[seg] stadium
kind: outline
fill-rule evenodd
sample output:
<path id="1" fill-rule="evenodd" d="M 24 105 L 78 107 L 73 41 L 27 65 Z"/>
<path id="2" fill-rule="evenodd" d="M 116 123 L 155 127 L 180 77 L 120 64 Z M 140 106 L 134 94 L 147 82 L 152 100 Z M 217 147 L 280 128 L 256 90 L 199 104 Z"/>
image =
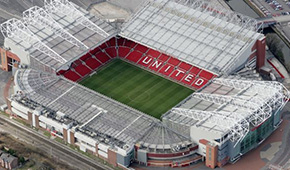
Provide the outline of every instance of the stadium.
<path id="1" fill-rule="evenodd" d="M 238 161 L 242 156 L 262 143 L 281 123 L 281 111 L 288 100 L 288 91 L 281 83 L 273 81 L 263 81 L 247 77 L 254 68 L 257 72 L 264 66 L 266 49 L 265 36 L 259 32 L 263 25 L 254 19 L 214 6 L 209 1 L 196 0 L 192 1 L 178 0 L 147 0 L 119 29 L 114 27 L 108 22 L 98 18 L 68 0 L 45 0 L 43 8 L 36 6 L 24 11 L 22 20 L 13 18 L 1 24 L 1 31 L 5 38 L 4 47 L 1 51 L 0 66 L 3 70 L 14 72 L 14 92 L 7 101 L 8 107 L 14 116 L 27 121 L 33 127 L 49 131 L 67 143 L 78 146 L 82 151 L 91 153 L 115 166 L 123 168 L 129 167 L 133 162 L 149 166 L 163 166 L 178 167 L 187 166 L 201 160 L 209 167 L 214 168 Z"/>

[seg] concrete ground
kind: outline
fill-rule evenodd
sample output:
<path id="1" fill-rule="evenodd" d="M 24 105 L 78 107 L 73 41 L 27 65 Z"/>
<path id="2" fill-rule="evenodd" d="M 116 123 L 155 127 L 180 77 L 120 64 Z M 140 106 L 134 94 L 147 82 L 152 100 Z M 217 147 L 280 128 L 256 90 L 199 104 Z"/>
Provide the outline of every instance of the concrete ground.
<path id="1" fill-rule="evenodd" d="M 226 9 L 231 10 L 231 9 L 227 3 L 223 0 L 212 0 L 210 1 Z"/>
<path id="2" fill-rule="evenodd" d="M 90 11 L 92 14 L 97 16 L 103 19 L 124 19 L 124 20 L 130 16 L 130 13 L 122 8 L 119 7 L 113 4 L 107 2 L 103 2 L 91 6 Z"/>
<path id="3" fill-rule="evenodd" d="M 271 143 L 264 146 L 261 150 L 260 155 L 261 159 L 265 162 L 268 162 L 272 160 L 280 149 L 282 142 L 273 142 L 275 143 Z"/>
<path id="4" fill-rule="evenodd" d="M 131 13 L 135 11 L 140 5 L 141 3 L 145 1 L 146 0 L 108 0 L 106 1 L 117 6 L 126 10 Z"/>

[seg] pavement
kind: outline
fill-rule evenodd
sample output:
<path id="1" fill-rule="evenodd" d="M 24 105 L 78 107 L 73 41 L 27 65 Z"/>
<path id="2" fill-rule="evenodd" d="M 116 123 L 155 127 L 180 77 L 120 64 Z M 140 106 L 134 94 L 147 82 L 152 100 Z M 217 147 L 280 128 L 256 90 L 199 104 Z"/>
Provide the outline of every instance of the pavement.
<path id="1" fill-rule="evenodd" d="M 282 143 L 283 142 L 276 142 L 268 144 L 261 149 L 260 156 L 263 161 L 268 162 L 272 160 L 280 149 L 280 147 Z"/>
<path id="2" fill-rule="evenodd" d="M 288 103 L 283 111 L 283 118 L 285 122 L 288 122 L 288 125 L 284 127 L 282 131 L 283 135 L 282 140 L 282 144 L 280 148 L 280 149 L 275 156 L 263 169 L 268 169 L 272 167 L 274 167 L 284 169 L 290 169 L 290 163 L 289 165 L 290 155 L 290 151 L 289 147 L 290 141 L 290 127 L 289 123 L 290 119 L 290 103 Z"/>
<path id="3" fill-rule="evenodd" d="M 127 11 L 112 4 L 107 2 L 103 2 L 91 6 L 90 8 L 90 12 L 94 15 L 95 15 L 103 19 L 123 19 L 123 20 L 127 19 L 130 15 L 131 14 Z"/>
<path id="4" fill-rule="evenodd" d="M 5 101 L 4 93 L 8 91 L 3 90 L 5 89 L 6 84 L 10 78 L 11 78 L 12 74 L 11 72 L 7 72 L 3 71 L 0 68 L 0 90 L 1 88 L 0 93 L 0 106 L 4 104 L 6 104 L 6 99 Z"/>
<path id="5" fill-rule="evenodd" d="M 135 11 L 140 6 L 142 2 L 147 1 L 145 0 L 107 0 L 107 2 L 113 4 L 126 10 L 131 13 Z"/>

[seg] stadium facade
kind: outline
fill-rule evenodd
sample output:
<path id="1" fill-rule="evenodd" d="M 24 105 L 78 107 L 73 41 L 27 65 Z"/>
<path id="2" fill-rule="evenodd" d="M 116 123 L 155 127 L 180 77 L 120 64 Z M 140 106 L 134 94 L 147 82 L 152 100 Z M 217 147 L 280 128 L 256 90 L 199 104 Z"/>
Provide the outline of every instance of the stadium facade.
<path id="1" fill-rule="evenodd" d="M 108 23 L 90 14 L 76 5 L 66 0 L 45 0 L 45 7 L 33 7 L 23 12 L 23 20 L 11 19 L 0 25 L 5 38 L 4 47 L 1 51 L 1 69 L 14 71 L 14 93 L 8 100 L 8 105 L 13 115 L 25 120 L 34 127 L 45 129 L 70 144 L 77 145 L 83 151 L 92 153 L 116 166 L 127 167 L 134 161 L 146 165 L 179 167 L 188 165 L 202 159 L 211 167 L 222 166 L 229 162 L 235 162 L 243 155 L 263 142 L 281 123 L 281 112 L 288 99 L 288 91 L 281 83 L 261 81 L 245 80 L 229 75 L 253 63 L 258 71 L 265 64 L 265 35 L 258 33 L 262 25 L 253 19 L 224 9 L 219 9 L 204 1 L 147 0 L 118 31 Z M 116 57 L 197 91 L 162 116 L 162 121 L 156 119 L 105 96 L 79 85 L 77 82 L 92 74 Z"/>

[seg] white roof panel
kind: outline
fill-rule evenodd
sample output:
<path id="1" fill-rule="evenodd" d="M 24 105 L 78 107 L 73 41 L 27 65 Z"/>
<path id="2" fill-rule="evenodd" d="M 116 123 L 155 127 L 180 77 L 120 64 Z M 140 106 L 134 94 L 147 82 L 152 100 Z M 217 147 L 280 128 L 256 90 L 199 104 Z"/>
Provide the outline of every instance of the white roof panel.
<path id="1" fill-rule="evenodd" d="M 234 62 L 237 57 L 238 59 L 238 53 L 241 48 L 246 48 L 249 43 L 256 40 L 254 39 L 261 35 L 255 32 L 256 30 L 255 25 L 257 22 L 253 19 L 221 9 L 226 14 L 220 14 L 209 10 L 205 10 L 205 8 L 212 9 L 210 4 L 202 1 L 194 6 L 182 2 L 176 2 L 173 0 L 148 0 L 142 8 L 126 23 L 121 32 L 121 35 L 128 38 L 139 42 L 152 48 L 156 49 L 183 60 L 213 72 L 220 72 L 229 69 L 225 67 L 228 62 Z M 246 39 L 250 39 L 250 41 L 246 41 Z M 232 18 L 239 18 L 235 20 Z"/>

